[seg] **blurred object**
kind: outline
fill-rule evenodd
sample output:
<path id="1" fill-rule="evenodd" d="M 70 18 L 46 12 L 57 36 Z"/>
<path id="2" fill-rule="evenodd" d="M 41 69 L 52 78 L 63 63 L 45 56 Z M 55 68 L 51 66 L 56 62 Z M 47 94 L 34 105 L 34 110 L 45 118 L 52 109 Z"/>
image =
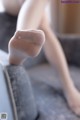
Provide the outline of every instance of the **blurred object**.
<path id="1" fill-rule="evenodd" d="M 4 73 L 5 69 L 5 67 L 0 64 L 0 114 L 3 113 L 5 114 L 5 119 L 2 120 L 8 120 L 6 119 L 11 120 L 15 120 L 13 119 L 17 120 L 16 108 L 13 95 L 11 87 L 10 80 L 7 75 L 5 71 Z M 1 116 L 0 119 L 2 119 Z"/>
<path id="2" fill-rule="evenodd" d="M 0 0 L 0 12 L 3 12 L 4 10 L 4 8 L 2 4 L 2 0 Z"/>
<path id="3" fill-rule="evenodd" d="M 71 34 L 78 35 L 76 34 L 80 35 L 80 4 L 79 3 L 73 4 L 75 3 L 71 4 L 60 5 L 60 16 L 61 16 L 59 25 L 60 27 L 59 32 L 63 34 Z"/>
<path id="4" fill-rule="evenodd" d="M 38 114 L 38 112 L 35 99 L 34 98 L 33 90 L 31 84 L 30 80 L 27 73 L 23 67 L 21 66 L 12 66 L 10 65 L 6 67 L 7 72 L 9 76 L 12 87 L 14 97 L 17 111 L 18 116 L 18 120 L 27 120 L 25 119 L 31 120 L 35 120 L 37 118 Z"/>
<path id="5" fill-rule="evenodd" d="M 51 21 L 53 29 L 53 30 L 58 33 L 61 34 L 59 33 L 64 34 L 73 34 L 77 35 L 75 34 L 80 34 L 80 3 L 79 5 L 80 1 L 79 0 L 70 0 L 71 1 L 74 1 L 72 2 L 74 3 L 71 4 L 61 3 L 61 0 L 52 0 L 51 7 L 51 13 L 52 23 Z M 75 1 L 77 1 L 77 3 L 75 3 L 73 2 Z M 69 0 L 66 0 L 64 1 L 68 1 L 69 3 Z"/>
<path id="6" fill-rule="evenodd" d="M 0 63 L 3 65 L 8 65 L 9 64 L 8 59 L 8 54 L 5 52 L 1 50 L 0 51 Z"/>
<path id="7" fill-rule="evenodd" d="M 5 50 L 7 53 L 8 49 L 8 43 L 10 39 L 13 35 L 15 31 L 16 27 L 16 23 L 17 17 L 14 17 L 6 13 L 2 12 L 1 14 L 0 12 L 0 49 Z"/>

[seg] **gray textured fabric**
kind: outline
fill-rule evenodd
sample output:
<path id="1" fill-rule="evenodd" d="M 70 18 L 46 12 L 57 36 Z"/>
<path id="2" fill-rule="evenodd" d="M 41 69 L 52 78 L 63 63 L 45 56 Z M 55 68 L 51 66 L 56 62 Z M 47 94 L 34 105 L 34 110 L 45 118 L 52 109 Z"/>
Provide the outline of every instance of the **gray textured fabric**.
<path id="1" fill-rule="evenodd" d="M 23 67 L 19 66 L 8 66 L 7 68 L 10 78 L 13 92 L 16 105 L 18 114 L 19 120 L 35 120 L 35 118 L 36 116 L 37 118 L 38 113 L 40 114 L 39 119 L 36 119 L 37 120 L 80 120 L 77 116 L 75 116 L 69 108 L 66 101 L 62 91 L 61 83 L 60 82 L 60 78 L 57 72 L 54 67 L 49 66 L 51 65 L 46 64 L 42 64 L 42 65 L 37 66 L 30 69 L 28 69 L 28 73 L 30 78 L 29 80 L 27 73 L 24 69 Z M 76 86 L 80 91 L 80 69 L 76 67 L 70 67 L 70 72 Z M 31 86 L 32 84 L 32 88 Z M 35 97 L 35 101 L 34 99 Z M 37 108 L 36 106 L 37 104 Z M 29 98 L 31 99 L 28 99 Z"/>
<path id="2" fill-rule="evenodd" d="M 17 110 L 18 116 L 18 120 L 35 120 L 38 115 L 37 107 L 35 101 L 34 96 L 33 94 L 31 85 L 30 80 L 27 74 L 23 68 L 24 67 L 18 66 L 7 66 L 7 70 L 10 77 L 12 88 L 14 97 Z"/>
<path id="3" fill-rule="evenodd" d="M 39 120 L 80 120 L 80 118 L 78 117 L 73 113 L 72 112 L 68 106 L 68 105 L 63 94 L 61 85 L 60 78 L 57 72 L 54 68 L 47 64 L 44 64 L 33 68 L 28 71 L 28 73 L 31 79 L 30 79 L 32 83 L 32 86 L 34 90 L 36 101 L 36 102 L 38 106 L 38 108 L 41 114 Z M 70 72 L 76 86 L 80 91 L 80 69 L 74 67 L 70 67 Z"/>
<path id="4" fill-rule="evenodd" d="M 13 35 L 16 28 L 16 23 L 17 17 L 12 16 L 6 13 L 0 13 L 0 49 L 7 51 L 8 51 L 8 43 L 10 39 Z"/>
<path id="5" fill-rule="evenodd" d="M 9 80 L 5 79 L 5 75 L 3 69 L 3 67 L 0 63 L 0 114 L 4 112 L 5 112 L 6 117 L 5 115 L 6 119 L 10 120 L 14 120 L 15 118 L 14 113 L 16 112 L 12 112 L 14 111 L 13 104 L 12 100 L 13 102 L 13 100 L 11 96 L 11 91 L 10 90 L 12 89 L 9 89 L 10 87 L 8 83 L 7 85 L 8 81 Z M 0 116 L 0 120 L 1 120 L 1 114 Z M 10 98 L 11 98 L 11 99 L 10 100 Z M 15 111 L 16 111 L 16 110 L 15 109 Z M 16 115 L 17 114 L 15 114 L 15 115 Z"/>
<path id="6" fill-rule="evenodd" d="M 80 35 L 76 35 L 72 34 L 74 35 L 70 34 L 72 35 L 68 34 L 65 35 L 57 34 L 57 36 L 60 41 L 62 46 L 68 62 L 69 63 L 72 65 L 77 65 L 75 66 L 80 67 Z"/>

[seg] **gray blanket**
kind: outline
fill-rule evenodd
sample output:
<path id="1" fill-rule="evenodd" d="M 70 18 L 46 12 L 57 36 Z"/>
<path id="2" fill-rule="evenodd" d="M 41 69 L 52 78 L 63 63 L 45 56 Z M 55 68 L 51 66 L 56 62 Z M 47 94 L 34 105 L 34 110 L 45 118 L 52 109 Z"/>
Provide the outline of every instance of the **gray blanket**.
<path id="1" fill-rule="evenodd" d="M 68 106 L 68 105 L 65 99 L 60 82 L 60 78 L 57 71 L 56 72 L 55 68 L 50 66 L 51 65 L 46 64 L 42 64 L 42 65 L 37 66 L 30 69 L 29 68 L 25 75 L 25 71 L 19 67 L 9 66 L 8 69 L 9 74 L 11 78 L 11 83 L 13 91 L 16 104 L 16 105 L 18 112 L 19 120 L 24 120 L 28 119 L 28 120 L 32 120 L 33 116 L 36 115 L 34 114 L 39 115 L 39 119 L 38 117 L 37 120 L 80 120 L 77 116 L 74 115 Z M 77 88 L 80 90 L 80 79 L 79 81 L 80 75 L 80 69 L 74 67 L 70 67 L 70 69 L 71 75 Z M 29 77 L 30 78 L 29 80 L 31 84 L 33 92 L 31 93 L 29 89 L 30 89 L 30 85 L 26 85 L 28 80 L 27 74 Z M 32 99 L 31 98 L 32 103 L 29 101 L 26 100 L 31 97 L 29 96 L 34 96 L 35 101 Z M 24 114 L 21 114 L 24 116 L 22 117 L 20 113 L 22 112 L 22 110 Z M 27 114 L 27 109 L 29 113 L 29 117 Z M 32 118 L 30 117 L 29 119 L 30 113 L 32 116 Z M 23 77 L 21 77 L 20 73 L 21 73 Z M 38 107 L 32 107 L 34 106 L 34 105 Z M 37 114 L 36 114 L 36 110 L 37 110 Z M 17 105 L 18 102 L 18 107 Z M 16 82 L 17 80 L 17 84 Z M 28 96 L 28 98 L 26 97 Z M 23 102 L 24 100 L 24 104 Z M 34 108 L 34 110 L 32 109 Z M 22 119 L 23 117 L 24 119 Z M 28 71 L 28 74 L 27 73 Z M 20 108 L 22 109 L 19 109 Z"/>

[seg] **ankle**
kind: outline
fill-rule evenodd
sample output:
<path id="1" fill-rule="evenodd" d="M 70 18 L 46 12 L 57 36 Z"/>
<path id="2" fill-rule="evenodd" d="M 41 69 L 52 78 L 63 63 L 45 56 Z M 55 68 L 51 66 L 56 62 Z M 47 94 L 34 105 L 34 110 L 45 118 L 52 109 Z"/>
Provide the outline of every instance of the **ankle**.
<path id="1" fill-rule="evenodd" d="M 70 97 L 74 95 L 75 92 L 77 92 L 77 90 L 75 86 L 73 85 L 71 85 L 64 91 L 65 95 L 70 96 Z"/>
<path id="2" fill-rule="evenodd" d="M 21 60 L 19 58 L 15 58 L 14 56 L 9 55 L 9 63 L 13 65 L 17 65 L 21 64 Z"/>

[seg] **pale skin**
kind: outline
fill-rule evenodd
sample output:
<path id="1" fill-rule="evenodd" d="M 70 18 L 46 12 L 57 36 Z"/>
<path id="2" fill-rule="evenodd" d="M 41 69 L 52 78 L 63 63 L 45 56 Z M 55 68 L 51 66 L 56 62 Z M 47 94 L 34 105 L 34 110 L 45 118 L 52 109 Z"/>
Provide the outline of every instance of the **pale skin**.
<path id="1" fill-rule="evenodd" d="M 10 40 L 9 45 L 9 55 L 10 53 L 9 62 L 12 64 L 17 64 L 17 65 L 21 63 L 24 58 L 25 60 L 25 56 L 27 56 L 27 55 L 22 56 L 18 58 L 17 53 L 15 55 L 16 62 L 13 58 L 14 58 L 13 54 L 15 50 L 12 48 L 15 48 L 15 45 L 17 50 L 21 51 L 22 55 L 23 53 L 27 53 L 29 57 L 30 56 L 36 56 L 39 52 L 44 42 L 44 32 L 45 34 L 45 43 L 43 47 L 44 49 L 45 54 L 48 60 L 51 64 L 52 65 L 55 63 L 58 70 L 61 76 L 61 80 L 62 86 L 64 93 L 65 96 L 69 106 L 71 109 L 75 114 L 80 116 L 80 94 L 78 90 L 76 89 L 74 85 L 71 77 L 69 71 L 67 63 L 65 57 L 64 53 L 60 44 L 58 40 L 55 35 L 51 29 L 48 21 L 46 17 L 46 13 L 44 16 L 43 13 L 47 3 L 52 1 L 48 0 L 26 0 L 24 3 L 20 0 L 16 1 L 12 0 L 14 2 L 14 6 L 13 5 L 11 1 L 11 0 L 3 0 L 3 3 L 6 11 L 11 14 L 16 15 L 18 14 L 18 16 L 16 32 L 12 39 Z M 30 38 L 31 41 L 33 39 L 28 37 L 28 32 L 29 32 L 31 36 L 35 36 L 34 32 L 35 32 L 40 36 L 38 36 L 39 42 L 40 44 L 38 44 L 39 46 L 34 45 L 33 48 L 37 48 L 34 51 L 34 54 L 31 54 L 33 51 L 30 47 L 31 45 L 31 43 L 29 47 L 26 45 L 30 43 L 28 43 Z M 24 39 L 26 35 L 26 38 L 25 40 L 26 44 L 24 44 Z M 37 31 L 37 30 L 39 28 L 43 31 Z M 33 32 L 28 30 L 31 29 L 33 30 Z M 16 9 L 14 9 L 14 7 L 15 5 L 16 7 Z M 20 41 L 18 44 L 18 42 L 18 38 Z M 23 46 L 23 44 L 25 46 L 25 50 Z M 21 45 L 18 46 L 20 43 L 21 42 Z M 36 41 L 35 38 L 34 41 Z M 19 11 L 19 15 L 18 13 Z M 41 39 L 41 43 L 40 42 Z M 21 46 L 22 44 L 22 48 Z M 40 37 L 41 36 L 43 37 Z"/>

